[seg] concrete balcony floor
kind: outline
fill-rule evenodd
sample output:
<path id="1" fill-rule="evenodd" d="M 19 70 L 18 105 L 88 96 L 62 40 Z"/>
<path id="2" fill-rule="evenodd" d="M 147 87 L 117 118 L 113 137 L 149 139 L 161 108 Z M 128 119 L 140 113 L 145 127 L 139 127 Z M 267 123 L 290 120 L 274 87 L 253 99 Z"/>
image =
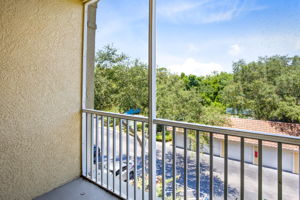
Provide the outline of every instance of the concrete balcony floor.
<path id="1" fill-rule="evenodd" d="M 72 181 L 47 193 L 34 199 L 35 200 L 97 200 L 101 199 L 110 200 L 119 200 L 119 198 L 113 195 L 102 189 L 96 185 L 82 178 L 78 178 L 78 179 Z"/>

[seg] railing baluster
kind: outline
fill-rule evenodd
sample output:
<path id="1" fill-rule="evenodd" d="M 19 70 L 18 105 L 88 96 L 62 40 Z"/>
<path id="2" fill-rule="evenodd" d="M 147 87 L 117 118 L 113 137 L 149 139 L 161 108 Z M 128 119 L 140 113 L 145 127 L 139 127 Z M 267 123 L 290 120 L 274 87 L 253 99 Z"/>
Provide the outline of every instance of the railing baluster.
<path id="1" fill-rule="evenodd" d="M 99 161 L 99 157 L 97 156 L 100 156 L 98 151 L 99 147 L 99 137 L 98 139 L 99 129 L 98 131 L 99 127 L 99 122 L 98 115 L 96 115 L 96 184 L 98 181 L 98 170 L 99 164 L 98 166 Z"/>
<path id="2" fill-rule="evenodd" d="M 262 198 L 262 140 L 259 140 L 258 149 L 259 153 L 258 154 L 258 199 L 261 200 Z"/>
<path id="3" fill-rule="evenodd" d="M 145 125 L 143 121 L 142 124 L 142 200 L 145 200 Z"/>
<path id="4" fill-rule="evenodd" d="M 162 137 L 162 199 L 164 200 L 165 198 L 165 126 L 163 126 Z"/>
<path id="5" fill-rule="evenodd" d="M 127 185 L 126 189 L 127 199 L 129 199 L 129 142 L 130 144 L 129 137 L 129 120 L 127 120 L 126 123 L 127 124 L 126 129 L 126 155 L 127 156 L 126 159 L 127 171 L 126 169 L 127 182 L 126 180 Z"/>
<path id="6" fill-rule="evenodd" d="M 209 197 L 210 195 L 210 200 L 214 199 L 213 198 L 213 158 L 214 154 L 213 147 L 213 133 L 209 133 L 210 137 L 210 192 Z"/>
<path id="7" fill-rule="evenodd" d="M 136 200 L 137 196 L 137 124 L 135 120 L 134 122 L 134 200 Z"/>
<path id="8" fill-rule="evenodd" d="M 104 116 L 101 116 L 101 151 L 100 149 L 101 155 L 101 185 L 105 184 L 104 183 L 104 175 L 103 171 L 104 173 L 103 167 L 104 169 Z"/>
<path id="9" fill-rule="evenodd" d="M 106 136 L 107 144 L 107 189 L 109 189 L 109 169 L 110 153 L 110 119 L 111 118 L 107 117 L 107 138 Z"/>
<path id="10" fill-rule="evenodd" d="M 89 161 L 88 156 L 88 144 L 89 146 L 88 142 L 89 144 L 88 140 L 88 136 L 89 134 L 88 129 L 89 131 L 88 126 L 88 113 L 86 113 L 86 177 L 90 176 L 89 175 L 88 170 L 88 165 Z"/>
<path id="11" fill-rule="evenodd" d="M 240 165 L 241 169 L 240 167 L 240 199 L 243 200 L 244 200 L 244 139 L 245 138 L 241 137 L 241 141 L 240 145 L 241 143 L 240 150 L 241 161 Z"/>
<path id="12" fill-rule="evenodd" d="M 91 162 L 90 168 L 91 172 L 91 179 L 92 181 L 94 176 L 93 169 L 94 162 L 93 153 L 94 143 L 93 139 L 94 133 L 94 122 L 93 117 L 94 119 L 94 114 L 92 114 L 90 115 L 91 123 L 91 145 L 90 149 L 91 155 L 90 154 Z"/>
<path id="13" fill-rule="evenodd" d="M 82 120 L 85 121 L 83 129 L 84 130 L 83 135 L 84 142 L 84 146 L 82 147 L 83 151 L 82 153 L 83 155 L 82 160 L 83 158 L 83 173 L 86 178 L 88 175 L 88 170 L 87 165 L 88 161 L 87 154 L 88 138 L 87 136 L 88 132 L 88 126 L 87 122 L 88 114 L 86 111 L 85 116 L 86 117 Z"/>
<path id="14" fill-rule="evenodd" d="M 299 200 L 300 200 L 300 145 L 298 148 L 298 183 L 299 181 L 298 187 L 298 191 L 299 195 L 298 196 Z"/>
<path id="15" fill-rule="evenodd" d="M 200 132 L 198 131 L 196 131 L 196 199 L 199 200 L 200 198 Z"/>
<path id="16" fill-rule="evenodd" d="M 188 129 L 184 128 L 184 199 L 186 200 L 187 198 L 187 130 Z"/>
<path id="17" fill-rule="evenodd" d="M 85 117 L 86 113 L 82 113 L 82 133 L 81 138 L 82 136 L 81 146 L 81 150 L 82 150 L 81 154 L 82 158 L 81 162 L 83 163 L 81 163 L 82 169 L 82 176 L 86 176 L 86 171 L 85 173 L 86 169 L 85 170 L 86 163 L 85 165 L 86 157 L 85 159 L 86 154 L 85 150 L 86 140 L 85 136 L 86 132 L 86 130 Z"/>
<path id="18" fill-rule="evenodd" d="M 173 171 L 173 192 L 172 190 L 173 194 L 173 200 L 176 200 L 176 127 L 173 127 L 172 143 L 173 147 L 172 146 L 173 150 L 173 167 L 172 165 Z"/>
<path id="19" fill-rule="evenodd" d="M 224 135 L 225 139 L 224 137 L 224 200 L 227 200 L 228 192 L 228 135 Z"/>
<path id="20" fill-rule="evenodd" d="M 117 119 L 113 118 L 113 177 L 112 175 L 113 181 L 113 192 L 115 192 L 115 170 L 116 172 L 115 168 L 116 152 L 116 120 Z"/>
<path id="21" fill-rule="evenodd" d="M 278 143 L 278 152 L 277 156 L 278 158 L 277 157 L 278 161 L 278 200 L 282 200 L 282 143 Z"/>
<path id="22" fill-rule="evenodd" d="M 122 195 L 122 164 L 123 160 L 122 155 L 123 157 L 122 153 L 123 155 L 122 150 L 122 119 L 120 119 L 119 124 L 119 192 L 121 197 Z"/>

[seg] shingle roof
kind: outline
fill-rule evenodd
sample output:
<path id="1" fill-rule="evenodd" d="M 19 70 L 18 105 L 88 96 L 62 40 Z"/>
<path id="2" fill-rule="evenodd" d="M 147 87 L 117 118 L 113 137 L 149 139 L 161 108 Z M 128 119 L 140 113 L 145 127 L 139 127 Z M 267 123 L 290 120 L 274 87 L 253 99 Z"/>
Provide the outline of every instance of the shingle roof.
<path id="1" fill-rule="evenodd" d="M 300 136 L 300 124 L 295 123 L 291 123 L 277 122 L 261 120 L 247 119 L 232 117 L 231 117 L 227 126 L 227 127 L 241 129 L 255 131 L 271 133 L 278 134 L 296 136 Z M 292 145 L 283 144 L 283 148 L 289 150 L 298 151 L 299 147 Z M 263 145 L 271 147 L 277 148 L 277 144 L 273 142 L 263 141 Z M 254 144 L 258 144 L 258 140 L 249 139 L 245 139 L 246 144 L 247 143 Z M 240 139 L 236 137 L 229 137 L 229 140 L 234 141 L 240 141 Z M 214 137 L 219 138 L 223 138 L 223 136 L 217 136 L 217 135 Z"/>
<path id="2" fill-rule="evenodd" d="M 230 118 L 229 119 L 229 127 L 233 128 L 250 130 L 263 132 L 280 134 L 287 135 L 296 136 L 300 136 L 300 124 L 295 123 L 291 123 L 277 122 L 261 120 L 247 119 L 232 117 Z"/>
<path id="3" fill-rule="evenodd" d="M 223 127 L 225 127 L 255 131 L 270 133 L 285 135 L 298 136 L 300 136 L 300 124 L 294 123 L 290 123 L 276 122 L 261 120 L 246 119 L 233 117 L 231 117 L 230 116 L 228 124 Z M 295 151 L 299 151 L 299 147 L 294 145 L 282 144 L 283 149 Z M 265 146 L 277 148 L 277 143 L 273 142 L 265 141 L 263 141 L 263 145 Z M 245 139 L 245 143 L 256 145 L 258 144 L 258 140 L 252 139 Z M 234 141 L 239 142 L 240 138 L 238 137 L 230 136 L 227 138 L 231 141 Z M 223 139 L 224 139 L 224 135 L 218 134 L 214 134 L 214 138 Z M 176 131 L 179 132 L 183 132 L 183 129 L 177 128 Z"/>

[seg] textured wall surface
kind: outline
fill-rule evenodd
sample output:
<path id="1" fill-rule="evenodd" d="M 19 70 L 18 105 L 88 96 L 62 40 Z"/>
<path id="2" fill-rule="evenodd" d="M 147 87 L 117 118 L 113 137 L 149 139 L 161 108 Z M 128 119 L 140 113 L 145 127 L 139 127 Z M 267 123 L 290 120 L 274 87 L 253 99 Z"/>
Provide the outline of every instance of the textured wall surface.
<path id="1" fill-rule="evenodd" d="M 81 85 L 82 29 L 83 7 L 82 1 L 78 0 L 0 0 L 0 199 L 31 199 L 65 183 L 80 175 L 80 129 Z"/>

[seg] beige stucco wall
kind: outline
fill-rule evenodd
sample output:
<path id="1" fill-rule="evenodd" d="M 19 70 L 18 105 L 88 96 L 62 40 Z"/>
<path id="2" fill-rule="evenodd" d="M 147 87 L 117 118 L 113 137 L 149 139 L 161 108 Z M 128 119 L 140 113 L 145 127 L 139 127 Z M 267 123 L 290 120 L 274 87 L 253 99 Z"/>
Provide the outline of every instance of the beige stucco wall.
<path id="1" fill-rule="evenodd" d="M 81 91 L 82 31 L 83 5 L 81 0 L 0 0 L 0 199 L 30 199 L 61 185 L 79 176 L 80 172 L 80 125 Z"/>

